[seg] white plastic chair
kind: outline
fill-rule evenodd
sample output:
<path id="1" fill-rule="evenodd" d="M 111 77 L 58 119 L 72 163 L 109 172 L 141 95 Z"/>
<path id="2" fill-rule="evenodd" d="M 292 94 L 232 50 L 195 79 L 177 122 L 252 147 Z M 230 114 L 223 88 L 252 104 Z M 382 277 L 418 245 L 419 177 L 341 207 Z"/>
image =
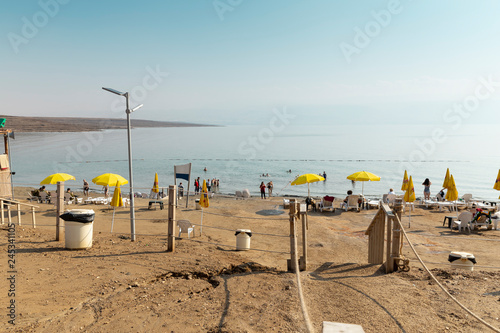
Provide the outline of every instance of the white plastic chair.
<path id="1" fill-rule="evenodd" d="M 471 231 L 470 227 L 470 223 L 473 217 L 473 214 L 470 212 L 466 211 L 461 213 L 456 220 L 453 221 L 452 227 L 457 226 L 460 233 L 463 227 L 464 230 L 466 227 L 469 231 L 470 232 Z"/>
<path id="2" fill-rule="evenodd" d="M 348 201 L 345 203 L 343 203 L 345 211 L 347 212 L 350 209 L 355 209 L 359 212 L 360 211 L 358 203 L 359 195 L 349 195 L 348 197 Z"/>
<path id="3" fill-rule="evenodd" d="M 64 200 L 65 204 L 73 204 L 73 198 L 72 198 L 70 193 L 65 193 L 64 196 Z"/>
<path id="4" fill-rule="evenodd" d="M 188 220 L 180 220 L 176 222 L 179 228 L 179 238 L 181 237 L 181 233 L 187 233 L 188 235 L 188 240 L 190 237 L 191 233 L 193 233 L 193 238 L 195 235 L 195 234 L 194 230 L 195 226 L 191 224 L 192 223 Z"/>
<path id="5" fill-rule="evenodd" d="M 471 208 L 472 206 L 472 201 L 471 203 L 472 195 L 472 194 L 467 193 L 462 196 L 462 198 L 464 201 L 467 207 L 467 208 Z"/>

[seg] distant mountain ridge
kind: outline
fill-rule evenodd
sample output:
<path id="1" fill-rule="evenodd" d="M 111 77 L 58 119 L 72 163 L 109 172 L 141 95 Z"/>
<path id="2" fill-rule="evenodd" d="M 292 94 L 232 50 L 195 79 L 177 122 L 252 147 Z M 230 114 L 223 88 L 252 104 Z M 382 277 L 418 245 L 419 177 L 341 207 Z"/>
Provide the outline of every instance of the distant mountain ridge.
<path id="1" fill-rule="evenodd" d="M 106 118 L 90 118 L 68 117 L 30 117 L 18 116 L 0 115 L 0 118 L 6 118 L 5 128 L 11 129 L 17 132 L 73 132 L 96 131 L 108 129 L 127 129 L 126 119 Z M 194 127 L 215 126 L 213 125 L 208 125 L 180 122 L 158 121 L 135 119 L 131 119 L 131 126 L 139 128 L 152 127 Z"/>

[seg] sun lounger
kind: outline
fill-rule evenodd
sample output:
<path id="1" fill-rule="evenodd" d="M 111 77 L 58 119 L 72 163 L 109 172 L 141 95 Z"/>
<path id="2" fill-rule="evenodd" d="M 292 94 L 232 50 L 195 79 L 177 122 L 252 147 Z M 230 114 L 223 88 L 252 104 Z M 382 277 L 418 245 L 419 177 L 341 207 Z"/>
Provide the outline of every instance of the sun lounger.
<path id="1" fill-rule="evenodd" d="M 332 209 L 333 212 L 335 212 L 334 201 L 335 198 L 331 196 L 327 196 L 323 197 L 318 207 L 321 213 L 322 211 L 326 209 Z"/>

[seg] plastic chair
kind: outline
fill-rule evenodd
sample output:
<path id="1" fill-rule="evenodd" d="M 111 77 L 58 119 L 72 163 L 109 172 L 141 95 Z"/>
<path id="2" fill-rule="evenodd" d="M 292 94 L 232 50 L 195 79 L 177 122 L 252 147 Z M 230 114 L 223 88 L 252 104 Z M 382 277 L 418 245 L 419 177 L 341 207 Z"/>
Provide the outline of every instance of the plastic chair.
<path id="1" fill-rule="evenodd" d="M 347 212 L 350 209 L 356 209 L 356 211 L 360 212 L 359 204 L 358 206 L 359 195 L 349 195 L 348 197 L 348 201 L 343 203 L 345 211 Z"/>
<path id="2" fill-rule="evenodd" d="M 195 234 L 194 230 L 195 226 L 191 224 L 192 223 L 188 220 L 180 220 L 176 222 L 179 228 L 179 238 L 181 237 L 181 233 L 187 233 L 188 235 L 188 240 L 190 237 L 191 233 L 193 233 L 193 238 L 195 235 Z"/>
<path id="3" fill-rule="evenodd" d="M 452 227 L 457 226 L 460 233 L 462 229 L 462 228 L 466 228 L 470 231 L 469 232 L 471 231 L 470 227 L 470 223 L 473 217 L 473 214 L 470 212 L 466 211 L 461 213 L 456 220 L 453 221 Z"/>

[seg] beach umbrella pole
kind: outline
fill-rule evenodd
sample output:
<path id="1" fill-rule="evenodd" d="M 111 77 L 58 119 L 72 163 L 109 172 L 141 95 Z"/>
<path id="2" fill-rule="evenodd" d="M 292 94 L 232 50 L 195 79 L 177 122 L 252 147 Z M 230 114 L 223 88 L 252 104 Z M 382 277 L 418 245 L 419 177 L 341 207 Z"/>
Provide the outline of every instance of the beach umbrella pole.
<path id="1" fill-rule="evenodd" d="M 113 209 L 112 221 L 111 230 L 111 234 L 113 231 L 114 220 L 115 212 L 115 206 Z"/>
<path id="2" fill-rule="evenodd" d="M 200 237 L 202 234 L 203 219 L 203 206 L 202 209 L 201 216 L 200 231 Z"/>

